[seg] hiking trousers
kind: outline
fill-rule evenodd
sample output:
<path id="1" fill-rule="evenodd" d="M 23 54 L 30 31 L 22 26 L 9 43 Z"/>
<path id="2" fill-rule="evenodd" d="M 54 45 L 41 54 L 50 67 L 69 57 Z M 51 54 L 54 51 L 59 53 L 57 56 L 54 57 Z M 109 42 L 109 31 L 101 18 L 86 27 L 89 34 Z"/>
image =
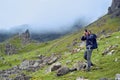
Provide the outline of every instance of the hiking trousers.
<path id="1" fill-rule="evenodd" d="M 91 65 L 93 65 L 91 61 L 91 58 L 93 49 L 86 49 L 85 53 L 84 54 L 84 58 L 87 60 L 88 68 L 86 69 L 90 69 Z"/>

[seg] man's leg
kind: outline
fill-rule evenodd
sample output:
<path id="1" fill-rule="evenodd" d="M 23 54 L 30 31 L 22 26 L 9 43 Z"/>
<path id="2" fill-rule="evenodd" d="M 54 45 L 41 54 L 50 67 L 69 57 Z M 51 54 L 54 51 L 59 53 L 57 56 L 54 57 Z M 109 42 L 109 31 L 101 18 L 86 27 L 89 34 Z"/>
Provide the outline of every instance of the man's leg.
<path id="1" fill-rule="evenodd" d="M 87 49 L 84 53 L 84 59 L 87 60 Z"/>
<path id="2" fill-rule="evenodd" d="M 84 53 L 84 59 L 87 60 L 87 49 Z M 91 66 L 95 66 L 94 65 L 91 61 Z"/>
<path id="3" fill-rule="evenodd" d="M 91 59 L 92 51 L 94 50 L 90 49 L 87 49 L 87 57 L 88 69 L 89 72 L 91 65 Z"/>

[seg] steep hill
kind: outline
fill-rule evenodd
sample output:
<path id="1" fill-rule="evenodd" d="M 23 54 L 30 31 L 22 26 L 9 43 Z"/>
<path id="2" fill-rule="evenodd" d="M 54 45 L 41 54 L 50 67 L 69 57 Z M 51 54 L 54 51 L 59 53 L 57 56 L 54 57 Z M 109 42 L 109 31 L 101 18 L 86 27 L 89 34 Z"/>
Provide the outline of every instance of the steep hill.
<path id="1" fill-rule="evenodd" d="M 71 34 L 66 35 L 58 39 L 44 43 L 38 43 L 33 41 L 27 42 L 26 41 L 23 35 L 22 39 L 18 36 L 14 36 L 16 37 L 10 39 L 0 45 L 1 49 L 0 56 L 0 80 L 7 80 L 13 79 L 18 80 L 18 78 L 22 80 L 29 80 L 29 78 L 32 80 L 76 80 L 78 79 L 75 78 L 79 78 L 78 80 L 80 80 L 81 77 L 82 78 L 92 80 L 99 80 L 109 79 L 114 80 L 116 75 L 116 74 L 120 74 L 119 63 L 120 65 L 120 53 L 119 55 L 120 49 L 120 24 L 120 20 L 119 16 L 114 16 L 113 18 L 113 13 L 110 13 L 100 18 L 96 21 L 76 32 Z M 86 65 L 85 61 L 86 62 L 83 58 L 83 54 L 85 49 L 85 45 L 80 40 L 80 38 L 83 34 L 83 30 L 86 28 L 90 30 L 98 35 L 98 42 L 99 46 L 98 50 L 93 50 L 92 60 L 95 65 L 90 72 L 86 72 L 85 69 Z M 15 54 L 9 55 L 5 55 L 4 51 L 5 50 L 1 48 L 4 48 L 6 43 L 10 43 L 18 48 L 22 48 Z M 20 41 L 23 41 L 21 40 L 25 40 L 26 44 L 23 48 Z M 56 75 L 60 75 L 60 73 L 65 73 L 65 75 L 61 76 L 56 76 Z M 29 37 L 28 36 L 27 41 L 29 41 Z M 59 67 L 59 74 L 57 70 Z M 118 0 L 114 0 L 112 1 L 116 1 Z M 62 65 L 62 69 L 60 68 Z M 25 45 L 24 41 L 23 42 Z"/>

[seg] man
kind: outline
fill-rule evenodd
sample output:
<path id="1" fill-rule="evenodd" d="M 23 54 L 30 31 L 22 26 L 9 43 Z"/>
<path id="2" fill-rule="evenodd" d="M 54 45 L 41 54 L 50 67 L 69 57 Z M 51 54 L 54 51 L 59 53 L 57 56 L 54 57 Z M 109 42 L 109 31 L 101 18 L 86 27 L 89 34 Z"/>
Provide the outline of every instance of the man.
<path id="1" fill-rule="evenodd" d="M 84 54 L 84 58 L 87 60 L 88 68 L 87 66 L 87 71 L 90 71 L 90 67 L 94 65 L 93 64 L 91 61 L 91 57 L 93 49 L 96 49 L 97 47 L 97 41 L 96 40 L 97 36 L 96 35 L 91 33 L 91 31 L 89 31 L 86 29 L 85 29 L 84 33 L 84 37 L 83 35 L 81 39 L 82 41 L 86 41 L 86 50 Z"/>

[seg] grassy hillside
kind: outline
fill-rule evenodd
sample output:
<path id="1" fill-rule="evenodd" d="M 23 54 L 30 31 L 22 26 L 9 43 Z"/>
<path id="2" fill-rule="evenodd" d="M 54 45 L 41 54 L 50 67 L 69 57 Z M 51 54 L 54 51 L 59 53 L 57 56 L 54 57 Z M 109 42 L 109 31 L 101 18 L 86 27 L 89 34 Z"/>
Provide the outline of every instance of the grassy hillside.
<path id="1" fill-rule="evenodd" d="M 56 77 L 55 74 L 56 72 L 45 74 L 45 71 L 49 66 L 44 67 L 44 68 L 33 73 L 28 72 L 24 72 L 27 74 L 31 76 L 32 76 L 32 78 L 31 80 L 68 80 L 74 80 L 78 77 L 82 76 L 88 79 L 93 80 L 100 79 L 98 78 L 105 77 L 114 79 L 115 75 L 115 74 L 120 73 L 119 65 L 120 63 L 120 56 L 119 52 L 120 50 L 120 46 L 119 46 L 115 49 L 115 53 L 112 55 L 110 55 L 102 56 L 102 52 L 108 47 L 111 45 L 120 44 L 120 38 L 115 38 L 118 36 L 120 37 L 118 30 L 120 30 L 120 18 L 111 18 L 111 17 L 107 15 L 99 19 L 93 23 L 87 26 L 86 28 L 92 30 L 92 32 L 97 34 L 100 36 L 104 34 L 113 33 L 110 38 L 106 38 L 99 40 L 98 39 L 99 47 L 99 51 L 95 50 L 93 52 L 92 60 L 95 64 L 96 66 L 92 68 L 92 71 L 90 72 L 80 71 L 76 71 L 68 74 L 61 77 Z M 0 55 L 6 60 L 4 60 L 0 59 L 0 70 L 3 70 L 8 69 L 16 65 L 18 65 L 25 59 L 29 60 L 36 59 L 36 56 L 41 55 L 50 56 L 52 53 L 61 54 L 61 59 L 59 59 L 59 62 L 61 62 L 63 66 L 64 65 L 68 66 L 70 69 L 74 63 L 78 61 L 85 61 L 83 58 L 83 51 L 84 49 L 77 53 L 71 55 L 67 46 L 70 46 L 71 48 L 71 49 L 79 47 L 77 46 L 79 45 L 72 46 L 73 40 L 77 39 L 76 40 L 77 43 L 81 42 L 80 39 L 81 35 L 82 36 L 84 28 L 79 31 L 52 41 L 50 41 L 46 43 L 34 43 L 34 42 L 27 45 L 17 54 L 9 56 L 3 55 L 5 54 L 1 51 Z M 10 42 L 18 47 L 21 47 L 20 42 L 20 41 L 17 37 L 16 39 L 14 38 L 15 39 L 10 39 L 9 42 Z M 70 64 L 66 64 L 67 61 L 70 61 Z M 119 61 L 115 62 L 116 57 Z M 3 42 L 2 46 L 3 48 L 3 44 L 4 44 Z M 96 68 L 97 66 L 97 70 Z"/>

